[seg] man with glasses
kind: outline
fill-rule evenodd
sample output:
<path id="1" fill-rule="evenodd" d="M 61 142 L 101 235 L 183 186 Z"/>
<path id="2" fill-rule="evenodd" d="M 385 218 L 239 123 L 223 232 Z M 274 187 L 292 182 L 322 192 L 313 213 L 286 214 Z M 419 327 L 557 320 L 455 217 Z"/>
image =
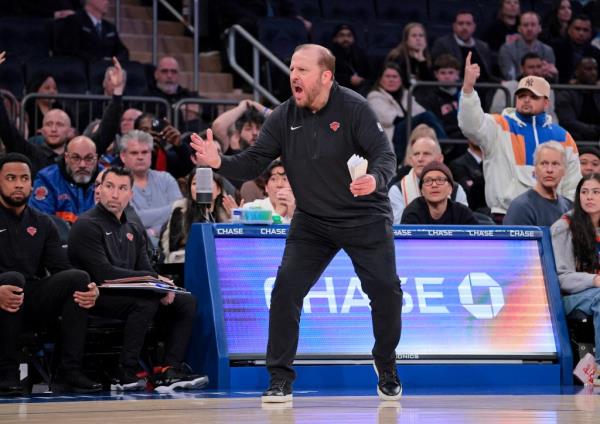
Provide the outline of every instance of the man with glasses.
<path id="1" fill-rule="evenodd" d="M 32 195 L 28 205 L 48 214 L 56 216 L 71 224 L 77 220 L 78 216 L 94 206 L 94 181 L 99 170 L 98 166 L 96 146 L 92 140 L 84 136 L 79 136 L 72 139 L 67 145 L 64 155 L 57 163 L 42 169 L 37 175 L 34 182 Z"/>
<path id="2" fill-rule="evenodd" d="M 440 162 L 436 161 L 432 161 L 423 168 L 419 182 L 419 186 L 422 196 L 415 199 L 407 206 L 402 215 L 401 224 L 438 225 L 476 225 L 479 223 L 469 208 L 461 204 L 450 199 L 453 189 L 454 183 L 451 171 L 447 166 Z"/>

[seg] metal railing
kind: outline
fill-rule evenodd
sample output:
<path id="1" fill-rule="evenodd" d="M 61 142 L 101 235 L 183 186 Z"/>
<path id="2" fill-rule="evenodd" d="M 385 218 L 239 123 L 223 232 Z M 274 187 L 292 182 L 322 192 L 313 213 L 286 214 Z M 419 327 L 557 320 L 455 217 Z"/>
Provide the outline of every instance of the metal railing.
<path id="1" fill-rule="evenodd" d="M 261 95 L 275 105 L 282 103 L 264 87 L 260 84 L 260 53 L 270 62 L 288 76 L 290 73 L 288 66 L 278 58 L 246 30 L 238 24 L 231 26 L 227 31 L 228 41 L 228 50 L 227 54 L 229 63 L 232 68 L 249 84 L 253 87 L 254 100 L 259 101 Z M 236 35 L 242 37 L 252 45 L 253 64 L 252 69 L 252 76 L 239 65 L 236 59 Z"/>
<path id="2" fill-rule="evenodd" d="M 182 115 L 182 111 L 184 114 L 185 112 L 186 105 L 192 105 L 194 104 L 202 106 L 202 105 L 215 106 L 237 106 L 241 100 L 233 99 L 217 99 L 195 98 L 184 98 L 173 104 L 174 118 L 173 124 L 177 129 L 182 129 L 182 123 L 179 121 Z M 223 110 L 218 113 L 225 112 Z"/>
<path id="3" fill-rule="evenodd" d="M 16 124 L 19 117 L 20 107 L 19 102 L 13 94 L 8 90 L 0 89 L 0 101 L 6 101 L 8 104 L 6 109 L 10 120 Z"/>
<path id="4" fill-rule="evenodd" d="M 111 100 L 111 96 L 84 94 L 61 94 L 53 95 L 32 93 L 25 96 L 21 102 L 20 109 L 21 117 L 25 117 L 27 105 L 39 99 L 53 99 L 60 101 L 62 108 L 72 113 L 74 121 L 72 124 L 75 128 L 81 128 L 81 121 L 85 116 L 87 111 L 87 119 L 84 121 L 88 123 L 94 119 L 101 118 L 106 106 Z M 159 97 L 133 96 L 123 96 L 124 110 L 129 104 L 129 107 L 135 107 L 145 112 L 150 110 L 149 106 L 154 105 L 154 114 L 160 117 L 159 108 L 165 110 L 165 116 L 170 122 L 172 118 L 172 111 L 170 103 L 163 98 Z M 40 128 L 42 123 L 37 121 L 37 114 L 29 118 L 34 120 L 34 128 Z M 93 116 L 94 106 L 100 104 L 100 116 Z M 24 135 L 26 123 L 25 119 L 21 119 L 20 126 L 20 130 Z M 83 110 L 83 104 L 86 104 L 87 110 Z M 36 134 L 29 134 L 30 137 Z"/>
<path id="5" fill-rule="evenodd" d="M 406 139 L 409 140 L 412 129 L 412 113 L 414 98 L 414 91 L 420 87 L 428 87 L 432 88 L 445 87 L 455 87 L 460 90 L 462 86 L 462 82 L 450 83 L 445 83 L 434 81 L 417 81 L 408 89 L 406 119 L 406 131 L 407 129 Z M 504 92 L 507 105 L 512 105 L 512 101 L 510 92 L 504 85 L 497 83 L 477 83 L 474 89 L 485 88 L 492 88 L 501 90 Z M 466 139 L 445 139 L 440 141 L 441 143 L 450 144 L 466 144 Z"/>

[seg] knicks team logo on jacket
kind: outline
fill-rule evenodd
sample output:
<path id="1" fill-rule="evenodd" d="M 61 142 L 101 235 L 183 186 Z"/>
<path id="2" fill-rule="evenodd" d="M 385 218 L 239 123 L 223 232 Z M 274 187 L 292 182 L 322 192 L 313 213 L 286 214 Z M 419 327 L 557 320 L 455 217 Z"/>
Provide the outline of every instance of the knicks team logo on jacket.
<path id="1" fill-rule="evenodd" d="M 334 132 L 336 132 L 340 127 L 341 126 L 339 122 L 335 121 L 334 121 L 329 124 L 330 129 Z"/>
<path id="2" fill-rule="evenodd" d="M 37 187 L 34 192 L 34 196 L 35 200 L 41 201 L 45 200 L 48 194 L 48 190 L 44 185 Z"/>
<path id="3" fill-rule="evenodd" d="M 31 226 L 30 226 L 26 228 L 27 233 L 31 236 L 33 237 L 37 233 L 37 229 L 35 227 Z"/>
<path id="4" fill-rule="evenodd" d="M 126 232 L 126 236 L 129 241 L 133 241 L 134 237 L 132 233 L 128 232 L 127 234 Z"/>

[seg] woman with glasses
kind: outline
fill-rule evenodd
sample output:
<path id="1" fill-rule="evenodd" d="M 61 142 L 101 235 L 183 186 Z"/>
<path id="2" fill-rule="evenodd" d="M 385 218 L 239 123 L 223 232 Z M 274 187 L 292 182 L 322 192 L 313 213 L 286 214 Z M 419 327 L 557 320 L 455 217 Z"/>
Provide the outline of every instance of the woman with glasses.
<path id="1" fill-rule="evenodd" d="M 599 237 L 600 217 L 600 174 L 594 173 L 583 177 L 577 185 L 573 209 L 552 225 L 551 230 L 551 235 L 556 267 L 557 271 L 566 315 L 578 310 L 593 317 L 593 321 L 595 333 L 595 353 L 596 363 L 600 366 L 600 264 L 599 255 L 600 241 Z M 596 373 L 593 385 L 600 385 L 600 374 Z"/>
<path id="2" fill-rule="evenodd" d="M 451 172 L 447 166 L 440 162 L 434 161 L 424 167 L 420 178 L 419 185 L 422 196 L 415 199 L 407 206 L 402 215 L 401 224 L 442 225 L 477 225 L 478 221 L 470 209 L 465 206 L 450 199 L 452 193 L 454 181 Z"/>

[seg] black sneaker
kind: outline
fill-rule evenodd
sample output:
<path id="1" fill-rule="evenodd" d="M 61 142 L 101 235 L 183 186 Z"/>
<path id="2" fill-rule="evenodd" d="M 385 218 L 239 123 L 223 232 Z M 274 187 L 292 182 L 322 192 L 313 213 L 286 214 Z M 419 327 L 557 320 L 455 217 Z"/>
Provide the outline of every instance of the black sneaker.
<path id="1" fill-rule="evenodd" d="M 395 364 L 389 367 L 379 369 L 375 363 L 374 368 L 377 376 L 378 376 L 377 392 L 380 399 L 388 401 L 395 401 L 400 399 L 402 394 L 402 386 L 397 374 Z"/>
<path id="2" fill-rule="evenodd" d="M 91 393 L 98 392 L 102 390 L 102 385 L 99 383 L 88 378 L 84 373 L 79 370 L 71 370 L 63 374 L 63 383 L 67 386 L 65 389 L 72 392 L 79 393 Z"/>
<path id="3" fill-rule="evenodd" d="M 119 367 L 117 372 L 117 376 L 111 384 L 110 389 L 112 391 L 130 391 L 143 390 L 146 385 L 146 380 L 137 376 L 135 369 L 124 367 Z"/>
<path id="4" fill-rule="evenodd" d="M 162 368 L 160 372 L 153 377 L 155 386 L 154 390 L 160 393 L 167 393 L 179 389 L 198 389 L 207 385 L 209 381 L 208 377 L 205 375 L 194 374 L 191 369 L 186 363 L 178 367 L 171 366 Z"/>
<path id="5" fill-rule="evenodd" d="M 20 381 L 19 371 L 7 371 L 0 373 L 0 396 L 16 396 L 23 395 L 25 391 Z"/>
<path id="6" fill-rule="evenodd" d="M 293 397 L 292 392 L 292 384 L 288 380 L 282 379 L 272 379 L 269 387 L 262 395 L 262 402 L 269 403 L 278 403 L 291 402 Z"/>

